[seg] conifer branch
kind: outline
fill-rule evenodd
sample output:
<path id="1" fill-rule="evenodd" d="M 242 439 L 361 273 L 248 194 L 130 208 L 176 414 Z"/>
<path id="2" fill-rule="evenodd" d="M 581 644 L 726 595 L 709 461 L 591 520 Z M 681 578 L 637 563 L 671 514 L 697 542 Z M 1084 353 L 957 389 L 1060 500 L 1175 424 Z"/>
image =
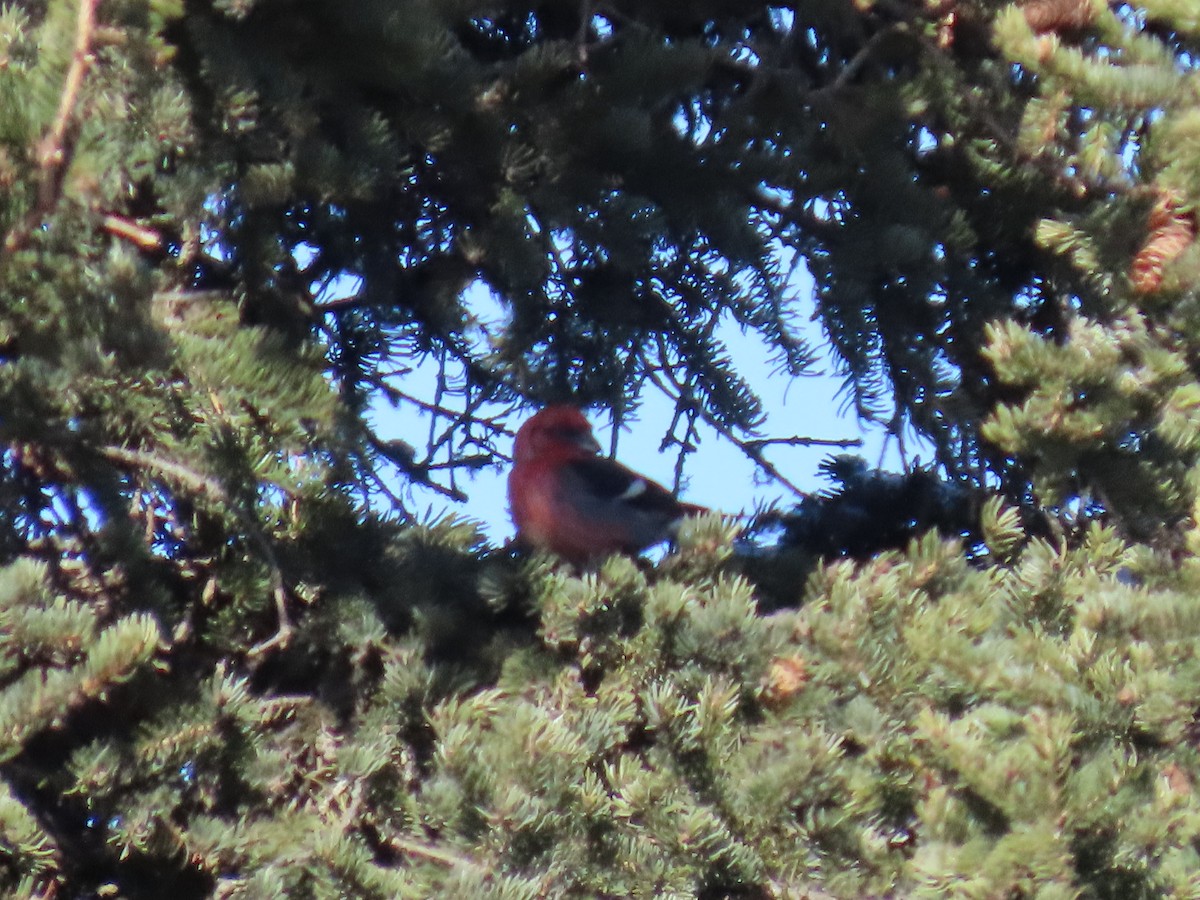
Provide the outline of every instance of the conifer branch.
<path id="1" fill-rule="evenodd" d="M 35 205 L 5 237 L 4 251 L 10 253 L 22 247 L 40 221 L 54 206 L 59 198 L 64 174 L 70 161 L 73 145 L 70 134 L 80 93 L 85 75 L 93 60 L 91 45 L 95 28 L 95 16 L 98 0 L 80 0 L 76 23 L 75 41 L 70 62 L 54 120 L 39 143 L 34 158 L 40 171 Z"/>
<path id="2" fill-rule="evenodd" d="M 272 636 L 247 650 L 247 659 L 253 661 L 278 648 L 285 648 L 290 642 L 295 632 L 288 611 L 289 594 L 282 569 L 269 539 L 259 526 L 242 510 L 239 515 L 247 529 L 248 536 L 258 545 L 268 568 L 272 595 L 277 615 L 277 629 Z M 112 446 L 99 448 L 100 454 L 111 460 L 138 468 L 156 471 L 212 501 L 229 505 L 231 497 L 223 486 L 214 479 L 173 460 L 154 454 Z"/>
<path id="3" fill-rule="evenodd" d="M 43 189 L 47 188 L 46 181 L 64 168 L 67 161 L 67 136 L 85 73 L 92 61 L 90 47 L 95 24 L 95 13 L 97 0 L 80 0 L 76 26 L 76 38 L 71 61 L 54 121 L 50 130 L 43 139 L 38 151 L 38 161 L 43 170 Z M 49 199 L 43 194 L 42 203 Z"/>
<path id="4" fill-rule="evenodd" d="M 150 469 L 175 481 L 207 499 L 218 502 L 229 502 L 229 496 L 224 487 L 216 480 L 174 460 L 165 458 L 159 455 L 110 445 L 99 448 L 99 454 L 113 461 L 141 469 Z"/>

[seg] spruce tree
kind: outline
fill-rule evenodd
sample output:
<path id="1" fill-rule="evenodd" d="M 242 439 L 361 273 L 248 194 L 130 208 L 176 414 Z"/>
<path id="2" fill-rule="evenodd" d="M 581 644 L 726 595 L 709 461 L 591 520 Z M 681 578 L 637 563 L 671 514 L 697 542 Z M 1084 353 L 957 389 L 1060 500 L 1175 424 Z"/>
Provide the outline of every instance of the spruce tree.
<path id="1" fill-rule="evenodd" d="M 1195 897 L 1200 889 L 1197 459 L 1198 335 L 1196 14 L 1188 2 L 824 0 L 805 4 L 262 0 L 32 0 L 0 6 L 0 891 L 26 897 Z M 933 444 L 939 476 L 984 502 L 969 537 L 915 532 L 901 550 L 804 563 L 773 575 L 769 613 L 725 522 L 697 521 L 657 566 L 617 557 L 587 572 L 489 547 L 469 520 L 422 521 L 391 486 L 399 480 L 462 497 L 461 472 L 502 460 L 516 410 L 565 398 L 624 417 L 648 391 L 665 392 L 677 409 L 667 436 L 685 447 L 703 420 L 769 467 L 760 434 L 804 432 L 802 407 L 770 422 L 719 334 L 730 322 L 762 335 L 789 377 L 805 372 L 813 353 L 796 335 L 795 267 L 812 272 L 818 316 L 862 418 L 899 436 L 911 428 Z M 369 405 L 379 399 L 418 406 L 437 418 L 428 440 L 376 434 Z M 410 374 L 431 365 L 440 375 L 430 394 Z"/>

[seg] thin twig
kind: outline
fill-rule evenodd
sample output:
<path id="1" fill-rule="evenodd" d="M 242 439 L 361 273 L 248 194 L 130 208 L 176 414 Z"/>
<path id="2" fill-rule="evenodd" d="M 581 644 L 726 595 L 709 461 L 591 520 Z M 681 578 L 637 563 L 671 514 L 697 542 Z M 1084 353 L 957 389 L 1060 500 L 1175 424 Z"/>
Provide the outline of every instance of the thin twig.
<path id="1" fill-rule="evenodd" d="M 513 432 L 503 424 L 503 420 L 512 410 L 493 416 L 479 416 L 474 412 L 487 401 L 483 398 L 477 398 L 469 403 L 467 408 L 461 410 L 419 398 L 388 383 L 387 378 L 392 374 L 406 375 L 413 370 L 409 369 L 397 373 L 379 374 L 366 373 L 362 376 L 364 381 L 379 389 L 392 401 L 398 403 L 403 402 L 413 405 L 426 412 L 454 420 L 457 425 L 471 423 L 485 426 L 490 432 L 512 436 Z"/>
<path id="2" fill-rule="evenodd" d="M 313 304 L 314 313 L 322 314 L 343 311 L 349 311 L 369 307 L 375 307 L 381 305 L 379 301 L 365 292 L 361 292 L 334 300 L 325 301 Z"/>
<path id="3" fill-rule="evenodd" d="M 456 502 L 465 502 L 469 497 L 456 487 L 448 487 L 433 481 L 429 474 L 430 468 L 429 464 L 416 461 L 413 447 L 405 442 L 391 441 L 384 441 L 369 431 L 366 438 L 374 450 L 402 471 L 413 482 L 434 491 L 443 496 Z"/>
<path id="4" fill-rule="evenodd" d="M 707 423 L 729 440 L 765 472 L 801 499 L 809 494 L 781 473 L 776 466 L 765 457 L 760 447 L 755 447 L 751 443 L 736 436 L 728 429 L 702 410 L 701 414 Z"/>
<path id="5" fill-rule="evenodd" d="M 258 544 L 266 559 L 270 572 L 272 595 L 277 610 L 277 628 L 275 634 L 265 640 L 254 645 L 247 652 L 246 657 L 248 661 L 255 661 L 275 649 L 285 649 L 290 643 L 295 631 L 289 615 L 287 605 L 289 596 L 279 562 L 266 536 L 256 529 L 252 529 L 252 535 Z"/>
<path id="6" fill-rule="evenodd" d="M 581 0 L 580 7 L 580 23 L 576 38 L 576 50 L 580 66 L 586 66 L 588 62 L 588 37 L 592 13 L 590 0 Z"/>
<path id="7" fill-rule="evenodd" d="M 127 241 L 137 246 L 141 250 L 148 252 L 155 252 L 161 250 L 163 246 L 163 241 L 160 234 L 127 218 L 110 214 L 104 216 L 102 223 L 104 230 L 116 237 Z"/>
<path id="8" fill-rule="evenodd" d="M 452 469 L 456 470 L 463 469 L 474 471 L 484 468 L 497 462 L 496 456 L 490 453 L 476 453 L 439 462 L 428 462 L 422 465 L 426 471 L 432 471 Z"/>
<path id="9" fill-rule="evenodd" d="M 805 498 L 807 494 L 783 474 L 764 454 L 762 446 L 755 446 L 746 439 L 740 438 L 706 411 L 703 406 L 692 399 L 686 385 L 678 381 L 673 374 L 673 369 L 666 355 L 666 348 L 661 333 L 659 339 L 662 364 L 658 369 L 649 368 L 647 374 L 651 381 L 676 402 L 677 410 L 693 411 L 711 427 L 737 447 L 763 471 L 798 497 Z"/>
<path id="10" fill-rule="evenodd" d="M 738 448 L 765 473 L 797 496 L 803 498 L 809 495 L 785 476 L 779 470 L 763 453 L 761 447 L 752 446 L 752 443 L 735 435 L 732 431 L 706 412 L 701 405 L 683 396 L 676 385 L 666 383 L 657 371 L 650 370 L 647 375 L 660 390 L 682 407 L 694 409 L 706 423 Z"/>
<path id="11" fill-rule="evenodd" d="M 677 406 L 677 416 L 676 421 L 678 421 L 678 412 L 682 412 L 686 420 L 686 428 L 682 439 L 676 439 L 679 449 L 674 467 L 672 487 L 675 493 L 679 493 L 683 485 L 684 469 L 687 458 L 696 448 L 695 440 L 700 439 L 696 427 L 696 415 L 693 409 L 679 410 Z"/>
<path id="12" fill-rule="evenodd" d="M 870 37 L 841 70 L 831 83 L 811 92 L 809 99 L 836 92 L 846 86 L 862 69 L 881 44 L 890 38 L 902 34 L 912 34 L 906 23 L 900 22 L 881 29 Z"/>
<path id="13" fill-rule="evenodd" d="M 437 848 L 426 843 L 398 836 L 387 836 L 382 838 L 382 842 L 390 849 L 403 855 L 417 857 L 449 867 L 478 868 L 479 864 L 469 858 Z"/>
<path id="14" fill-rule="evenodd" d="M 794 446 L 798 447 L 819 446 L 839 447 L 844 448 L 861 447 L 863 443 L 862 438 L 829 439 L 795 436 L 787 437 L 748 439 L 744 441 L 746 446 L 762 449 L 772 445 Z"/>

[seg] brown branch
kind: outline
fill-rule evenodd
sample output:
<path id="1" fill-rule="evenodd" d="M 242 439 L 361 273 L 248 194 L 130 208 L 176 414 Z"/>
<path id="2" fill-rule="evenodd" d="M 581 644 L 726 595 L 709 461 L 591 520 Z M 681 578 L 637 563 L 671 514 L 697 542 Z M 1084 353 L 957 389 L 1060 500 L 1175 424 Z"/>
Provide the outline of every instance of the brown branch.
<path id="1" fill-rule="evenodd" d="M 75 44 L 54 120 L 36 147 L 35 159 L 40 172 L 36 204 L 29 212 L 5 237 L 4 250 L 10 253 L 24 245 L 40 221 L 55 205 L 60 195 L 64 173 L 69 164 L 73 149 L 69 134 L 74 118 L 79 95 L 85 75 L 92 62 L 91 44 L 95 30 L 95 17 L 98 0 L 80 0 L 76 23 Z"/>
<path id="2" fill-rule="evenodd" d="M 67 133 L 71 124 L 84 76 L 92 61 L 90 46 L 95 26 L 95 13 L 97 0 L 80 0 L 76 26 L 76 37 L 71 62 L 60 98 L 59 106 L 52 126 L 40 143 L 37 154 L 38 163 L 43 172 L 43 183 L 38 202 L 52 205 L 56 191 L 54 184 L 69 160 L 69 149 L 67 145 Z"/>
<path id="3" fill-rule="evenodd" d="M 124 217 L 109 214 L 104 216 L 102 223 L 104 230 L 115 237 L 128 241 L 143 251 L 150 252 L 156 252 L 161 250 L 163 246 L 163 240 L 159 233 Z"/>
<path id="4" fill-rule="evenodd" d="M 764 455 L 761 447 L 754 446 L 752 442 L 744 440 L 733 434 L 730 430 L 702 411 L 701 414 L 707 423 L 737 447 L 762 470 L 797 496 L 803 498 L 809 494 L 781 473 L 777 467 L 769 460 Z"/>
<path id="5" fill-rule="evenodd" d="M 273 599 L 276 607 L 277 617 L 277 630 L 272 636 L 256 644 L 248 650 L 246 657 L 249 662 L 257 661 L 275 649 L 286 649 L 295 633 L 287 607 L 289 596 L 281 567 L 270 543 L 265 534 L 257 529 L 252 529 L 252 536 L 259 545 L 266 559 L 269 568 Z"/>
<path id="6" fill-rule="evenodd" d="M 847 86 L 854 77 L 858 75 L 882 44 L 890 38 L 911 33 L 906 23 L 898 22 L 883 28 L 873 34 L 844 66 L 832 82 L 812 91 L 809 96 L 809 100 L 833 94 Z"/>
<path id="7" fill-rule="evenodd" d="M 335 300 L 312 304 L 314 312 L 321 314 L 372 307 L 380 305 L 379 301 L 371 298 L 363 292 L 361 292 Z"/>
<path id="8" fill-rule="evenodd" d="M 440 462 L 429 462 L 422 465 L 426 471 L 433 471 L 455 469 L 466 469 L 470 471 L 476 471 L 498 462 L 497 457 L 490 453 L 478 453 L 459 457 Z"/>
<path id="9" fill-rule="evenodd" d="M 586 66 L 588 62 L 588 52 L 589 46 L 588 37 L 592 15 L 590 0 L 581 0 L 579 13 L 580 23 L 575 39 L 578 61 L 581 66 Z"/>

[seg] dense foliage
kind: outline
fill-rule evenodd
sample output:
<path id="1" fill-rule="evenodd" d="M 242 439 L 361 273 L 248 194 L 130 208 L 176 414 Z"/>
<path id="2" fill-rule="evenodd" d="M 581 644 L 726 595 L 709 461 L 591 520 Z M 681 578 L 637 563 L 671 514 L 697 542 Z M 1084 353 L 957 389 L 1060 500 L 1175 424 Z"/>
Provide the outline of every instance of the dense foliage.
<path id="1" fill-rule="evenodd" d="M 1191 2 L 816 0 L 803 4 L 452 0 L 28 0 L 0 8 L 0 891 L 19 896 L 707 897 L 1193 897 L 1200 891 L 1197 461 L 1200 439 L 1195 56 L 1200 24 Z M 759 435 L 803 433 L 803 416 L 768 422 L 720 335 L 732 324 L 760 334 L 788 376 L 804 372 L 812 352 L 797 337 L 796 267 L 812 272 L 818 318 L 864 419 L 930 440 L 949 494 L 974 497 L 969 546 L 947 534 L 914 535 L 904 550 L 825 561 L 735 557 L 730 526 L 701 521 L 657 567 L 617 558 L 588 573 L 487 547 L 464 521 L 417 522 L 396 479 L 462 497 L 457 472 L 503 460 L 510 411 L 566 397 L 624 416 L 651 390 L 675 403 L 666 437 L 685 451 L 705 421 L 773 470 Z M 420 408 L 435 420 L 426 440 L 375 433 L 369 410 L 379 400 Z"/>

